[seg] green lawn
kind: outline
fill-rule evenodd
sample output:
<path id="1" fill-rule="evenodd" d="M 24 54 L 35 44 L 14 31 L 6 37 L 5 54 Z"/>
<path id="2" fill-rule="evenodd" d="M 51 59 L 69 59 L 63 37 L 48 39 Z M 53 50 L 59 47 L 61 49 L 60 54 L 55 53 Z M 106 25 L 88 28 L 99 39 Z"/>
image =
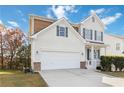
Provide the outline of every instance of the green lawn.
<path id="1" fill-rule="evenodd" d="M 47 87 L 47 85 L 44 81 L 40 76 L 38 73 L 32 74 L 28 73 L 28 74 L 23 73 L 25 72 L 17 71 L 4 70 L 0 70 L 0 87 Z"/>
<path id="2" fill-rule="evenodd" d="M 105 74 L 106 74 L 117 77 L 124 78 L 124 72 L 101 72 Z"/>

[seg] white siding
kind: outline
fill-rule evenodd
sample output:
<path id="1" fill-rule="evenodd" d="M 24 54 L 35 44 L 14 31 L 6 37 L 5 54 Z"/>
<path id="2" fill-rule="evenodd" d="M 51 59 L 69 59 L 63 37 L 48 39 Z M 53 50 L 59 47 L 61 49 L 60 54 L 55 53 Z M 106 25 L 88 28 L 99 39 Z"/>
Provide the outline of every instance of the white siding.
<path id="1" fill-rule="evenodd" d="M 103 32 L 104 31 L 104 27 L 100 24 L 97 18 L 95 18 L 95 22 L 92 22 L 92 18 L 90 17 L 85 21 L 84 20 L 84 24 L 83 22 L 81 26 L 82 26 L 83 29 L 83 27 L 86 28 L 99 31 Z"/>
<path id="2" fill-rule="evenodd" d="M 106 34 L 104 36 L 105 45 L 106 43 L 108 46 L 106 49 L 106 55 L 119 55 L 117 56 L 122 55 L 122 53 L 124 50 L 124 39 L 122 39 L 118 37 Z M 120 50 L 116 50 L 116 44 L 119 43 L 120 45 Z"/>
<path id="3" fill-rule="evenodd" d="M 79 39 L 80 38 L 76 36 L 74 31 L 76 31 L 66 22 L 68 21 L 62 20 L 60 21 L 56 24 L 51 27 L 50 27 L 43 32 L 44 33 L 39 33 L 36 38 L 32 40 L 32 62 L 42 61 L 41 58 L 42 55 L 39 54 L 42 54 L 44 52 L 57 52 L 78 53 L 79 55 L 80 61 L 84 61 L 85 59 L 85 51 L 84 53 L 85 49 L 84 51 L 85 47 L 84 49 L 85 46 L 83 42 Z M 57 33 L 56 27 L 57 25 L 65 27 L 68 27 L 68 37 L 63 37 L 55 35 L 57 34 L 56 31 Z M 38 53 L 35 52 L 38 51 Z M 77 31 L 76 33 L 78 34 Z M 83 57 L 82 55 L 83 52 Z"/>
<path id="4" fill-rule="evenodd" d="M 43 33 L 38 35 L 37 39 L 35 41 L 35 49 L 42 50 L 61 51 L 67 51 L 80 52 L 82 49 L 83 44 L 81 42 L 75 35 L 72 31 L 72 30 L 69 26 L 68 29 L 68 37 L 66 38 L 67 37 L 56 36 L 56 27 L 57 25 L 65 27 L 63 26 L 67 27 L 68 26 L 66 22 L 63 20 L 61 22 L 56 25 L 55 25 L 51 28 L 47 30 L 47 31 Z"/>
<path id="5" fill-rule="evenodd" d="M 95 34 L 95 30 L 99 32 L 103 32 L 103 37 L 104 35 L 104 26 L 101 24 L 99 19 L 94 15 L 93 15 L 91 16 L 85 20 L 81 23 L 81 34 L 83 37 L 83 28 L 91 30 L 93 30 L 92 34 L 92 38 L 93 40 L 91 41 L 95 41 L 95 37 L 94 39 Z M 95 22 L 92 22 L 92 16 L 95 18 Z"/>

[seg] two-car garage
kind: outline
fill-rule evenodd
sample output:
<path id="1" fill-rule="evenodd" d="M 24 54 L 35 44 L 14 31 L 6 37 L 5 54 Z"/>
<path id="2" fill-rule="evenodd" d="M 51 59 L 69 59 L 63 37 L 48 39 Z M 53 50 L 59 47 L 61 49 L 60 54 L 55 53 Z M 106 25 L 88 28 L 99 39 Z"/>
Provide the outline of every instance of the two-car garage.
<path id="1" fill-rule="evenodd" d="M 42 52 L 40 55 L 41 66 L 41 70 L 57 69 L 62 69 L 75 68 L 79 68 L 80 66 L 80 53 L 78 52 Z"/>

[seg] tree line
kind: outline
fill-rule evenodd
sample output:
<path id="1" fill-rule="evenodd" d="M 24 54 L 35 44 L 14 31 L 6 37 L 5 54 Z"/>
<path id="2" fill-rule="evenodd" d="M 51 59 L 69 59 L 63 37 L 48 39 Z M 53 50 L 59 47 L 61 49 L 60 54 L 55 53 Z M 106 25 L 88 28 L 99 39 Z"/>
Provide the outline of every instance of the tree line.
<path id="1" fill-rule="evenodd" d="M 30 60 L 31 62 L 30 58 L 31 60 L 30 55 L 30 45 L 28 41 L 28 38 L 21 29 L 17 28 L 8 28 L 6 27 L 2 24 L 0 24 L 0 69 L 23 69 L 23 67 L 30 67 Z"/>

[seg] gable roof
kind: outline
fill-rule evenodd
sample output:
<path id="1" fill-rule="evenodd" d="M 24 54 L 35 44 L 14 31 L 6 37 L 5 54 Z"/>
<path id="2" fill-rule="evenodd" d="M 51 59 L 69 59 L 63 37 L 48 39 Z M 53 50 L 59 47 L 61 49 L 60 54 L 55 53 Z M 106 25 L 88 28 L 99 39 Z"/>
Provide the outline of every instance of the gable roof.
<path id="1" fill-rule="evenodd" d="M 86 42 L 85 39 L 82 38 L 80 34 L 76 31 L 68 21 L 67 21 L 64 17 L 60 19 L 55 22 L 42 30 L 31 36 L 33 38 L 37 38 L 38 35 L 43 33 L 44 32 L 45 32 L 51 27 L 57 24 L 61 21 L 64 20 L 67 24 L 72 30 L 71 30 L 75 35 L 77 38 L 83 42 Z"/>
<path id="2" fill-rule="evenodd" d="M 109 33 L 104 33 L 107 35 L 114 37 L 121 39 L 123 39 L 124 41 L 124 36 L 121 36 Z"/>
<path id="3" fill-rule="evenodd" d="M 40 31 L 52 24 L 57 21 L 57 19 L 45 17 L 44 16 L 40 16 L 31 14 L 29 15 L 30 17 L 30 31 L 29 29 L 30 35 L 31 35 L 35 34 Z M 70 22 L 69 22 L 73 27 L 76 31 L 78 31 L 80 26 L 78 25 L 80 24 L 73 24 Z"/>
<path id="4" fill-rule="evenodd" d="M 93 17 L 95 17 L 102 27 L 104 28 L 105 26 L 103 22 L 101 20 L 97 15 L 95 12 L 93 13 L 88 17 L 84 20 L 80 22 L 82 23 L 80 24 L 83 24 L 88 20 Z"/>

